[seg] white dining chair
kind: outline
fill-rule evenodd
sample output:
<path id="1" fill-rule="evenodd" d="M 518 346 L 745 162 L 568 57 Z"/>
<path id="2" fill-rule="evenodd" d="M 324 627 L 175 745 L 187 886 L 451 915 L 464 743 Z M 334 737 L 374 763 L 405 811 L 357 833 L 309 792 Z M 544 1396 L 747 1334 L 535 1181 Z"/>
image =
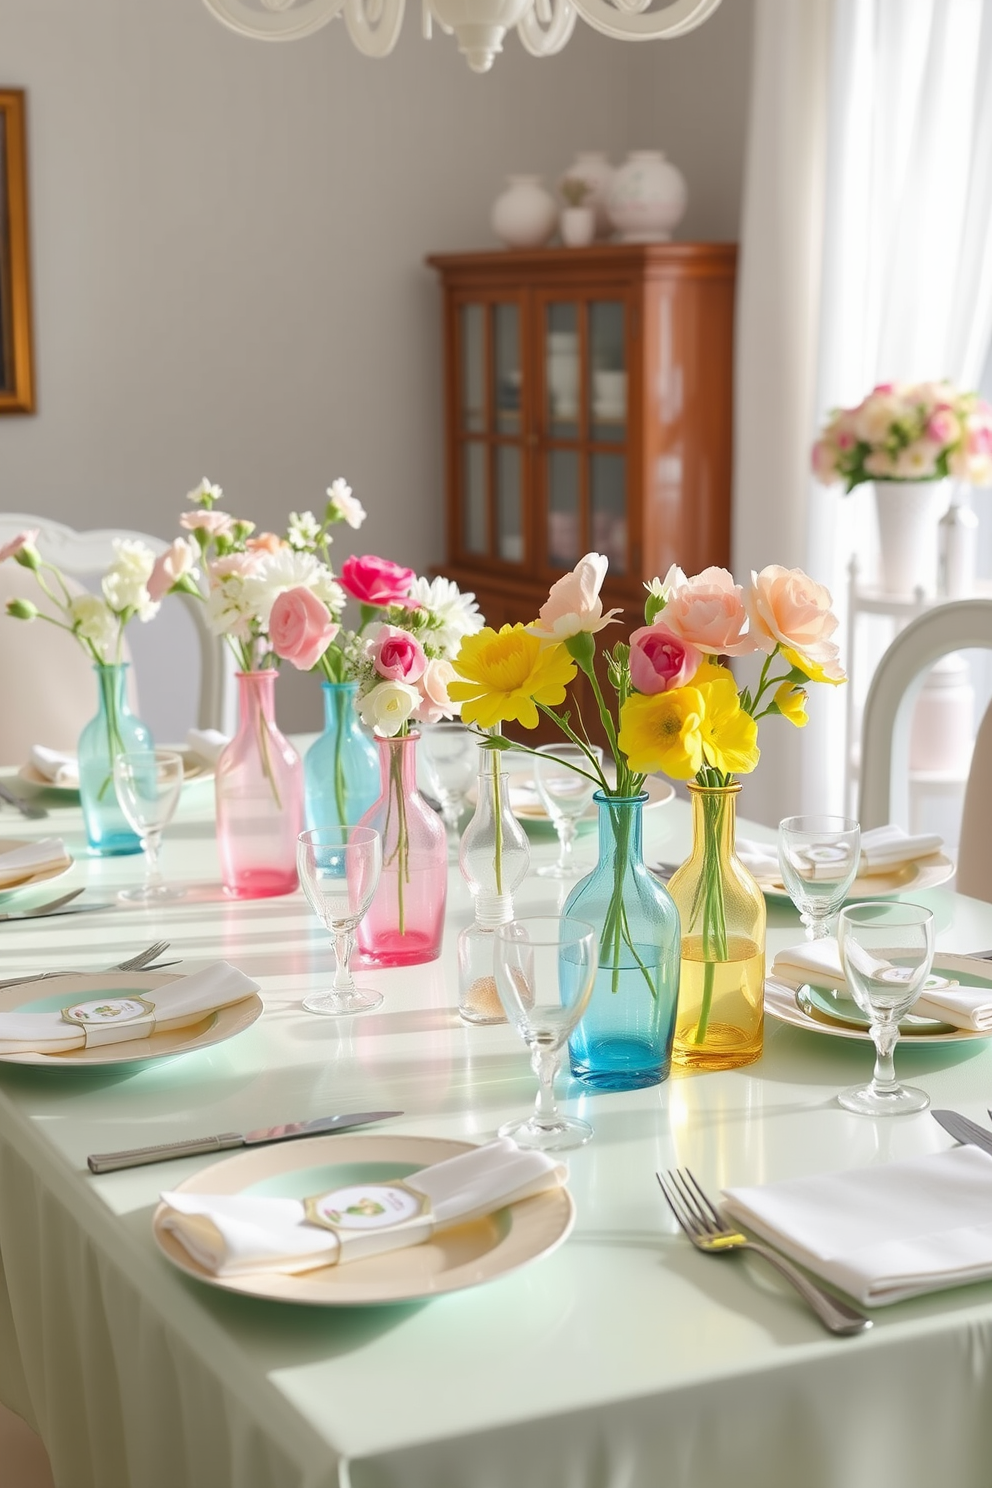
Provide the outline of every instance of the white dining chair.
<path id="1" fill-rule="evenodd" d="M 863 829 L 891 823 L 909 827 L 909 746 L 913 707 L 928 669 L 945 654 L 968 649 L 992 649 L 992 600 L 975 598 L 936 606 L 910 622 L 897 636 L 881 658 L 873 676 L 863 713 L 859 805 L 859 818 Z M 956 886 L 959 892 L 992 902 L 992 706 L 982 721 L 974 749 L 963 805 Z"/>
<path id="2" fill-rule="evenodd" d="M 189 725 L 230 732 L 233 697 L 230 668 L 220 640 L 209 631 L 200 602 L 188 596 L 170 596 L 164 601 L 162 613 L 146 626 L 135 621 L 127 630 L 128 660 L 133 660 L 136 688 L 131 700 L 155 736 L 165 741 L 182 742 Z M 51 625 L 13 621 L 0 613 L 0 694 L 5 704 L 0 725 L 0 758 L 10 763 L 24 758 L 31 743 L 45 743 L 56 748 L 73 749 L 81 728 L 95 712 L 95 693 L 89 662 L 78 643 Z M 168 545 L 161 538 L 124 529 L 77 531 L 59 522 L 25 513 L 1 513 L 0 544 L 27 528 L 38 528 L 38 550 L 81 589 L 97 589 L 100 577 L 113 560 L 113 539 L 130 538 L 145 542 L 157 555 Z M 16 595 L 38 600 L 34 576 L 11 561 L 0 566 L 0 602 Z"/>

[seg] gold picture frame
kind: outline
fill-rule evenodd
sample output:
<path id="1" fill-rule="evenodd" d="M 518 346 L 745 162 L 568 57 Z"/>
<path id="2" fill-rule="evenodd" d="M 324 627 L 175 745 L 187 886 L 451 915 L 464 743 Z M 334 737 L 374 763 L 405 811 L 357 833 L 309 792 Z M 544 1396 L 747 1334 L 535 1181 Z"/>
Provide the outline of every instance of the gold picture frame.
<path id="1" fill-rule="evenodd" d="M 25 96 L 22 89 L 0 89 L 0 413 L 33 413 L 35 408 L 33 372 L 25 128 Z"/>

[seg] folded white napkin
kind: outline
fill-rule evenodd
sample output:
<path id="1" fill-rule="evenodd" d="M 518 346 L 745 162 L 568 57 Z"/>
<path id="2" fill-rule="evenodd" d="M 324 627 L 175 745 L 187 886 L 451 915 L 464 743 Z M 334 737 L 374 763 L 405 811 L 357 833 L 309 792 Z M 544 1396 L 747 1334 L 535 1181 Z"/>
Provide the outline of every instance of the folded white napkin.
<path id="1" fill-rule="evenodd" d="M 781 872 L 775 842 L 765 843 L 738 837 L 735 848 L 737 855 L 756 879 L 781 881 Z"/>
<path id="2" fill-rule="evenodd" d="M 194 757 L 209 766 L 215 766 L 222 752 L 230 741 L 230 737 L 215 729 L 189 729 L 186 738 L 187 748 Z"/>
<path id="3" fill-rule="evenodd" d="M 937 834 L 909 835 L 897 826 L 887 825 L 861 833 L 861 856 L 858 869 L 858 876 L 887 873 L 898 867 L 940 851 L 943 845 L 943 839 Z M 782 878 L 776 844 L 737 838 L 736 849 L 739 858 L 757 879 L 781 884 Z M 811 877 L 827 878 L 833 877 L 833 865 L 825 860 L 819 862 L 811 855 Z"/>
<path id="4" fill-rule="evenodd" d="M 477 1219 L 514 1202 L 565 1184 L 568 1167 L 539 1152 L 522 1150 L 508 1138 L 502 1138 L 392 1182 L 349 1185 L 309 1201 L 239 1195 L 217 1196 L 172 1192 L 160 1194 L 168 1212 L 162 1222 L 199 1264 L 220 1277 L 256 1272 L 296 1273 L 422 1243 L 438 1230 Z"/>
<path id="5" fill-rule="evenodd" d="M 68 865 L 70 860 L 62 839 L 57 837 L 47 837 L 31 843 L 0 853 L 0 889 L 11 887 L 47 869 Z"/>
<path id="6" fill-rule="evenodd" d="M 180 1028 L 200 1021 L 210 1013 L 259 991 L 256 983 L 223 960 L 147 993 L 108 990 L 100 996 L 85 996 L 62 1012 L 33 1013 L 23 1012 L 0 1013 L 0 1054 L 30 1053 L 58 1054 L 86 1046 L 146 1039 L 154 1032 Z"/>
<path id="7" fill-rule="evenodd" d="M 937 974 L 926 979 L 923 992 L 911 1009 L 915 1014 L 939 1020 L 957 1027 L 981 1032 L 992 1029 L 992 988 L 967 984 L 967 973 L 955 972 L 956 981 Z M 837 941 L 831 937 L 803 943 L 779 952 L 774 959 L 771 976 L 791 987 L 797 987 L 810 980 L 829 987 L 846 988 L 847 984 L 842 968 Z M 975 960 L 975 976 L 989 976 L 990 966 L 987 961 Z"/>
<path id="8" fill-rule="evenodd" d="M 36 771 L 52 784 L 65 787 L 79 788 L 79 766 L 77 757 L 42 745 L 32 745 L 30 752 L 30 762 Z"/>
<path id="9" fill-rule="evenodd" d="M 992 1157 L 973 1146 L 964 1146 L 908 1161 L 801 1178 L 762 1187 L 726 1189 L 724 1206 L 734 1219 L 867 1307 L 878 1305 L 992 1276 Z"/>

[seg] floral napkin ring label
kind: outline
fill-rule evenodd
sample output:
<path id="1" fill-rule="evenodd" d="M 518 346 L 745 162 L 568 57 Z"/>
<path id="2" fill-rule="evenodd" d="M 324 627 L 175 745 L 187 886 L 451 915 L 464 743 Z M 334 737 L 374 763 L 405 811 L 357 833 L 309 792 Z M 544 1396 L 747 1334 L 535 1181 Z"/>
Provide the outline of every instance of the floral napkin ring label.
<path id="1" fill-rule="evenodd" d="M 881 982 L 899 985 L 905 985 L 911 982 L 916 974 L 915 968 L 892 966 L 886 968 L 878 973 L 875 979 Z M 920 990 L 922 995 L 935 991 L 949 989 L 960 985 L 959 981 L 931 973 L 924 981 Z"/>
<path id="2" fill-rule="evenodd" d="M 155 1003 L 137 995 L 128 995 L 95 999 L 70 1005 L 62 1009 L 61 1016 L 63 1021 L 80 1029 L 84 1036 L 86 1047 L 150 1036 L 155 1027 Z"/>
<path id="3" fill-rule="evenodd" d="M 306 1198 L 304 1204 L 307 1221 L 339 1233 L 343 1231 L 372 1231 L 388 1229 L 425 1216 L 429 1211 L 429 1203 L 425 1195 L 414 1192 L 398 1180 L 387 1183 L 371 1183 L 351 1185 Z"/>

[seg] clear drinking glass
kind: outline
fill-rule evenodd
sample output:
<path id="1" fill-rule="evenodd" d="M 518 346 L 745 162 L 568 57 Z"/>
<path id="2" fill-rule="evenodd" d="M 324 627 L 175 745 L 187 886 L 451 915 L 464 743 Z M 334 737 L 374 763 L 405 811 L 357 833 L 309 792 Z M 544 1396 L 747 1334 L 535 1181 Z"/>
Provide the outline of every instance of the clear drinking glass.
<path id="1" fill-rule="evenodd" d="M 375 829 L 359 826 L 327 826 L 304 831 L 298 838 L 297 868 L 303 891 L 312 909 L 334 937 L 335 973 L 331 991 L 305 996 L 303 1006 L 308 1012 L 339 1016 L 368 1011 L 382 1004 L 382 993 L 356 987 L 349 967 L 355 944 L 355 932 L 376 893 L 381 869 L 381 836 Z"/>
<path id="2" fill-rule="evenodd" d="M 570 879 L 584 876 L 586 869 L 576 866 L 573 859 L 573 847 L 578 821 L 589 807 L 598 783 L 586 777 L 591 768 L 588 756 L 579 746 L 555 743 L 539 747 L 535 761 L 535 782 L 542 801 L 555 828 L 559 841 L 559 856 L 556 863 L 541 866 L 536 870 L 539 876 L 561 879 Z M 595 746 L 592 751 L 601 769 L 603 758 L 602 750 Z M 572 765 L 580 767 L 586 774 L 578 774 Z"/>
<path id="3" fill-rule="evenodd" d="M 853 998 L 870 1019 L 871 1036 L 876 1048 L 876 1063 L 871 1083 L 842 1091 L 837 1101 L 848 1110 L 869 1115 L 893 1115 L 924 1110 L 930 1105 L 929 1096 L 920 1089 L 900 1085 L 895 1079 L 893 1056 L 899 1036 L 899 1021 L 914 1004 L 929 974 L 934 953 L 933 914 L 926 907 L 894 901 L 879 901 L 851 905 L 842 910 L 838 924 L 838 939 L 842 964 Z"/>
<path id="4" fill-rule="evenodd" d="M 457 841 L 460 822 L 466 807 L 468 793 L 475 782 L 478 771 L 478 741 L 466 726 L 455 720 L 421 726 L 422 761 L 429 790 L 438 802 L 449 835 Z"/>
<path id="5" fill-rule="evenodd" d="M 181 897 L 186 890 L 168 886 L 162 876 L 159 858 L 163 830 L 172 818 L 178 802 L 184 777 L 184 763 L 180 754 L 160 749 L 148 749 L 114 756 L 113 779 L 117 799 L 124 817 L 140 839 L 146 865 L 145 880 L 140 887 L 122 891 L 117 895 L 121 901 L 139 903 L 157 902 Z"/>
<path id="6" fill-rule="evenodd" d="M 499 995 L 508 1019 L 530 1049 L 532 1066 L 540 1085 L 532 1116 L 501 1125 L 498 1134 L 512 1136 L 520 1147 L 556 1150 L 582 1145 L 594 1134 L 588 1123 L 559 1114 L 552 1089 L 564 1046 L 588 1006 L 598 965 L 597 936 L 592 926 L 582 921 L 548 916 L 523 918 L 500 926 L 495 930 L 495 978 Z"/>
<path id="7" fill-rule="evenodd" d="M 778 855 L 784 886 L 801 915 L 808 941 L 828 936 L 828 923 L 840 908 L 857 873 L 860 857 L 860 828 L 857 821 L 843 816 L 823 815 L 803 815 L 786 818 L 780 822 L 778 832 Z"/>

